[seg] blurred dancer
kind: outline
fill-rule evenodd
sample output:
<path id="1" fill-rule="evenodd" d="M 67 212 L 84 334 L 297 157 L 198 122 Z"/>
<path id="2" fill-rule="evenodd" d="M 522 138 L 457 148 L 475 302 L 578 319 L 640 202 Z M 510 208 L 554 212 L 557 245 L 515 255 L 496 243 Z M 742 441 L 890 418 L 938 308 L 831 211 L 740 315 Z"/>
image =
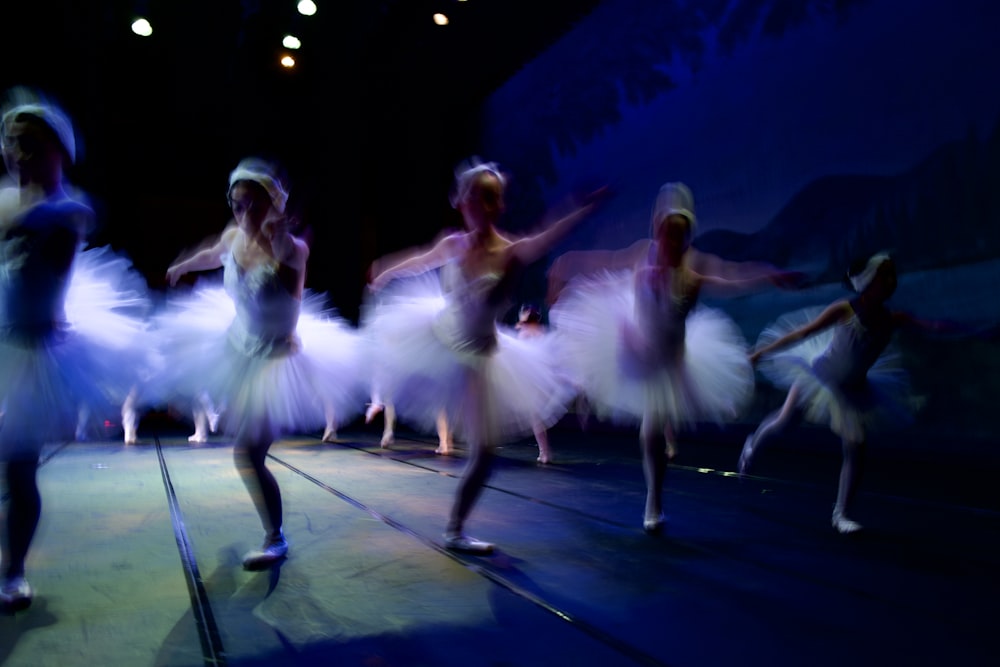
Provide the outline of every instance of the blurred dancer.
<path id="1" fill-rule="evenodd" d="M 382 387 L 390 381 L 382 376 L 392 371 L 378 361 L 378 351 L 392 343 L 380 335 L 384 328 L 370 326 L 373 320 L 388 307 L 399 317 L 406 313 L 406 317 L 433 318 L 445 308 L 445 302 L 438 273 L 432 270 L 419 275 L 403 277 L 394 281 L 391 287 L 376 294 L 369 290 L 363 305 L 362 328 L 370 338 L 375 366 L 372 394 L 365 415 L 365 423 L 371 423 L 379 413 L 383 414 L 383 432 L 380 443 L 384 449 L 395 441 L 396 409 L 391 399 L 385 395 Z M 452 431 L 442 404 L 435 421 L 435 427 L 438 437 L 438 446 L 434 453 L 442 455 L 451 455 L 453 447 Z M 372 265 L 372 275 L 379 273 L 381 267 L 389 267 L 400 261 L 402 256 L 398 254 L 377 260 Z"/>
<path id="2" fill-rule="evenodd" d="M 843 534 L 854 533 L 863 527 L 849 517 L 861 474 L 867 434 L 872 427 L 892 425 L 897 428 L 911 423 L 915 403 L 906 373 L 891 343 L 894 331 L 905 326 L 933 331 L 954 330 L 956 325 L 920 320 L 907 313 L 888 309 L 886 303 L 897 287 L 896 265 L 887 253 L 879 253 L 848 271 L 846 283 L 858 295 L 851 299 L 840 299 L 823 308 L 804 309 L 783 316 L 762 332 L 750 359 L 775 386 L 789 389 L 782 407 L 764 419 L 755 432 L 746 439 L 739 461 L 739 473 L 746 473 L 759 447 L 786 427 L 794 417 L 804 416 L 808 421 L 826 425 L 842 440 L 842 460 L 837 497 L 831 518 L 834 529 Z"/>
<path id="3" fill-rule="evenodd" d="M 692 193 L 683 183 L 666 183 L 660 190 L 653 209 L 650 240 L 620 253 L 576 254 L 553 264 L 561 284 L 549 317 L 566 357 L 576 365 L 572 372 L 596 417 L 639 426 L 644 475 L 647 490 L 643 524 L 646 533 L 657 534 L 663 527 L 662 495 L 667 463 L 676 453 L 675 429 L 704 421 L 726 422 L 737 416 L 753 395 L 753 375 L 742 334 L 734 322 L 721 311 L 697 305 L 703 287 L 722 293 L 734 293 L 784 281 L 789 275 L 761 265 L 740 267 L 692 249 L 691 240 L 696 223 Z M 596 270 L 594 258 L 624 260 L 620 271 Z"/>
<path id="4" fill-rule="evenodd" d="M 41 516 L 42 505 L 37 480 L 40 453 L 44 443 L 73 438 L 79 406 L 118 405 L 134 382 L 133 364 L 141 363 L 130 334 L 143 329 L 142 320 L 106 319 L 107 328 L 99 324 L 119 303 L 92 304 L 93 309 L 70 326 L 66 311 L 66 295 L 84 235 L 94 222 L 94 212 L 64 178 L 64 171 L 76 161 L 76 141 L 71 121 L 57 105 L 26 89 L 13 90 L 0 120 L 0 145 L 11 183 L 0 191 L 0 403 L 5 408 L 0 429 L 0 458 L 4 465 L 4 482 L 9 499 L 2 529 L 2 557 L 0 561 L 0 604 L 6 612 L 29 607 L 34 593 L 25 576 L 25 562 Z"/>
<path id="5" fill-rule="evenodd" d="M 262 569 L 286 557 L 289 545 L 283 532 L 283 503 L 278 483 L 265 464 L 269 448 L 281 434 L 325 427 L 331 409 L 341 419 L 356 415 L 363 400 L 361 373 L 366 364 L 362 339 L 344 322 L 322 307 L 323 297 L 305 291 L 308 244 L 291 232 L 293 224 L 285 211 L 289 193 L 286 178 L 274 163 L 247 158 L 230 174 L 228 198 L 235 220 L 203 249 L 174 263 L 166 272 L 170 286 L 188 272 L 224 268 L 223 282 L 229 303 L 227 310 L 212 306 L 219 298 L 218 290 L 204 289 L 174 300 L 158 318 L 158 331 L 169 370 L 164 381 L 171 391 L 191 398 L 205 392 L 226 402 L 226 429 L 235 439 L 233 460 L 251 495 L 265 531 L 263 546 L 246 554 L 242 563 L 246 569 Z"/>
<path id="6" fill-rule="evenodd" d="M 529 304 L 523 304 L 519 311 L 517 324 L 515 326 L 519 337 L 523 339 L 540 339 L 546 335 L 547 330 L 542 321 L 542 313 L 536 306 Z M 548 430 L 542 423 L 536 423 L 533 428 L 533 432 L 539 452 L 537 462 L 543 464 L 548 464 L 553 460 L 549 445 Z"/>
<path id="7" fill-rule="evenodd" d="M 399 413 L 429 427 L 435 423 L 443 406 L 452 422 L 454 432 L 468 443 L 469 458 L 456 492 L 444 535 L 446 548 L 478 554 L 490 553 L 495 545 L 466 535 L 464 525 L 490 474 L 497 444 L 532 431 L 536 424 L 550 425 L 564 413 L 574 391 L 541 347 L 498 332 L 497 323 L 519 269 L 539 259 L 596 205 L 594 198 L 536 234 L 514 239 L 501 233 L 496 226 L 505 209 L 504 195 L 507 179 L 495 163 L 472 161 L 458 168 L 451 202 L 461 215 L 467 230 L 446 235 L 426 251 L 419 252 L 373 275 L 370 287 L 379 291 L 396 278 L 411 276 L 439 268 L 444 302 L 440 311 L 394 308 L 391 300 L 383 300 L 368 324 L 383 343 L 378 355 L 384 366 L 382 390 L 393 399 Z"/>

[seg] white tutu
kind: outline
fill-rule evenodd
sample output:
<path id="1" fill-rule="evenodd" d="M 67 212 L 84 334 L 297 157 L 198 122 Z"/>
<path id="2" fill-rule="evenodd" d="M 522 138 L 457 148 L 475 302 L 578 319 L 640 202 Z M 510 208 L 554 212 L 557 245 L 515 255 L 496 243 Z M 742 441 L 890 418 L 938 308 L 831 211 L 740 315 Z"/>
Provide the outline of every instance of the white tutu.
<path id="1" fill-rule="evenodd" d="M 798 403 L 807 421 L 828 426 L 836 435 L 856 441 L 862 441 L 867 431 L 873 428 L 900 427 L 911 423 L 918 400 L 912 395 L 908 375 L 901 365 L 901 358 L 894 346 L 886 347 L 866 373 L 850 355 L 828 354 L 838 327 L 832 327 L 776 352 L 763 356 L 758 363 L 758 369 L 776 387 L 787 389 L 797 383 L 800 391 Z M 758 338 L 757 347 L 761 347 L 811 322 L 824 310 L 820 307 L 811 307 L 785 314 L 764 329 Z"/>
<path id="2" fill-rule="evenodd" d="M 233 333 L 237 308 L 221 283 L 201 283 L 185 296 L 172 298 L 154 318 L 159 350 L 167 365 L 163 373 L 152 381 L 151 394 L 166 402 L 188 404 L 205 394 L 224 409 L 222 420 L 224 430 L 232 435 L 248 423 L 268 424 L 277 432 L 306 432 L 323 428 L 329 415 L 342 425 L 361 413 L 369 384 L 360 380 L 368 370 L 368 345 L 356 329 L 324 305 L 325 295 L 309 292 L 303 296 L 294 337 L 266 349 L 258 347 L 248 348 L 243 339 Z"/>
<path id="3" fill-rule="evenodd" d="M 734 419 L 745 409 L 753 395 L 754 377 L 747 356 L 747 346 L 737 325 L 721 311 L 701 306 L 691 311 L 687 318 L 683 349 L 671 359 L 637 350 L 626 342 L 626 331 L 638 325 L 633 271 L 620 271 L 573 279 L 550 311 L 550 321 L 564 356 L 572 366 L 573 378 L 590 403 L 596 417 L 618 423 L 634 425 L 646 417 L 676 426 L 690 426 L 700 422 L 722 423 Z"/>
<path id="4" fill-rule="evenodd" d="M 105 247 L 78 251 L 75 257 L 64 302 L 66 322 L 50 335 L 35 337 L 15 334 L 4 325 L 5 334 L 0 337 L 0 386 L 5 390 L 3 423 L 0 433 L 0 447 L 5 455 L 15 454 L 23 448 L 36 448 L 42 442 L 73 438 L 80 408 L 86 407 L 94 418 L 117 420 L 122 403 L 132 387 L 155 368 L 155 355 L 152 351 L 146 320 L 150 307 L 145 281 L 133 268 L 129 260 Z"/>
<path id="5" fill-rule="evenodd" d="M 373 342 L 378 367 L 377 386 L 394 404 L 399 417 L 429 431 L 435 428 L 437 418 L 442 410 L 446 412 L 451 430 L 459 439 L 482 438 L 493 444 L 514 440 L 531 433 L 534 425 L 551 426 L 564 414 L 576 391 L 550 351 L 552 345 L 545 338 L 519 339 L 513 329 L 496 326 L 496 347 L 488 350 L 458 349 L 441 335 L 442 320 L 451 314 L 436 273 L 432 272 L 396 281 L 380 294 L 378 302 L 367 306 L 363 325 Z M 485 406 L 485 414 L 479 414 L 478 405 Z"/>

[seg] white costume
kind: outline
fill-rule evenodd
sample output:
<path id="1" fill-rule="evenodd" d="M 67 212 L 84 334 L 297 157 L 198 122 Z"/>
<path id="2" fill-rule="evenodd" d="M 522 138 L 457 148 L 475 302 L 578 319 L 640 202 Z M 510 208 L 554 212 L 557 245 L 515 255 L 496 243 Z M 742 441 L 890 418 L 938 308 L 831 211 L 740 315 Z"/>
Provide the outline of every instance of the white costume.
<path id="1" fill-rule="evenodd" d="M 574 377 L 598 417 L 622 424 L 637 424 L 647 417 L 661 424 L 680 426 L 705 421 L 724 422 L 738 416 L 753 394 L 753 371 L 747 359 L 747 347 L 736 324 L 721 311 L 697 305 L 690 299 L 666 293 L 641 280 L 637 284 L 632 270 L 582 276 L 571 281 L 550 311 L 550 322 Z"/>
<path id="2" fill-rule="evenodd" d="M 105 248 L 77 250 L 70 272 L 60 278 L 48 266 L 45 247 L 55 237 L 79 233 L 76 221 L 93 217 L 88 206 L 69 198 L 48 198 L 16 214 L 5 224 L 0 249 L 0 387 L 4 411 L 0 437 L 0 458 L 36 452 L 42 443 L 73 438 L 80 406 L 88 406 L 93 415 L 116 418 L 122 401 L 151 362 L 144 318 L 149 306 L 144 283 L 126 260 Z"/>
<path id="3" fill-rule="evenodd" d="M 915 400 L 911 393 L 907 374 L 901 366 L 899 354 L 890 345 L 893 328 L 889 311 L 881 306 L 863 317 L 856 312 L 846 323 L 833 327 L 761 358 L 757 367 L 775 386 L 786 389 L 797 383 L 800 390 L 798 404 L 807 420 L 828 426 L 839 436 L 858 443 L 870 427 L 892 425 L 901 426 L 911 422 Z M 796 311 L 783 316 L 763 330 L 758 341 L 759 348 L 811 322 L 823 311 L 817 307 Z"/>
<path id="4" fill-rule="evenodd" d="M 167 364 L 157 393 L 169 400 L 176 398 L 194 399 L 205 392 L 215 401 L 226 406 L 226 432 L 234 433 L 251 423 L 280 432 L 304 432 L 323 428 L 330 407 L 342 424 L 359 414 L 367 393 L 367 346 L 361 335 L 332 311 L 323 309 L 323 295 L 307 292 L 301 301 L 287 291 L 277 276 L 282 267 L 259 266 L 248 271 L 239 266 L 231 251 L 223 254 L 223 286 L 198 285 L 188 296 L 173 298 L 155 319 L 160 351 Z"/>
<path id="5" fill-rule="evenodd" d="M 443 408 L 446 412 L 452 432 L 460 439 L 480 438 L 489 443 L 507 442 L 532 433 L 535 422 L 551 427 L 565 412 L 576 391 L 541 339 L 519 339 L 515 330 L 496 324 L 506 304 L 494 296 L 501 276 L 494 272 L 469 279 L 463 273 L 456 259 L 436 271 L 397 281 L 388 287 L 366 317 L 366 326 L 377 346 L 380 388 L 393 402 L 399 416 L 432 431 Z M 476 396 L 481 396 L 486 414 L 475 414 Z"/>

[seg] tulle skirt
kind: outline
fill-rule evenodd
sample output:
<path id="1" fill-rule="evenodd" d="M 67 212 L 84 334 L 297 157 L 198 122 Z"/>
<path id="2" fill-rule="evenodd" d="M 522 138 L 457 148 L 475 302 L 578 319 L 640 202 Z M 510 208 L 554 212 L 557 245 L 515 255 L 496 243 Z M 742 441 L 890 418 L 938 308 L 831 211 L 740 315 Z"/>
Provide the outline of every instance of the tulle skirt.
<path id="1" fill-rule="evenodd" d="M 3 415 L 0 427 L 0 453 L 5 457 L 29 455 L 46 442 L 72 439 L 81 409 L 86 408 L 94 419 L 118 419 L 122 403 L 134 386 L 156 370 L 157 358 L 146 320 L 150 307 L 145 281 L 132 267 L 130 261 L 108 248 L 103 247 L 77 252 L 65 300 L 66 323 L 50 333 L 30 335 L 9 327 L 0 327 L 0 386 Z"/>
<path id="2" fill-rule="evenodd" d="M 739 416 L 752 398 L 754 383 L 753 370 L 748 361 L 746 343 L 737 325 L 721 311 L 699 306 L 688 315 L 683 346 L 669 357 L 648 354 L 627 344 L 625 332 L 637 326 L 632 272 L 625 271 L 575 279 L 550 311 L 550 318 L 562 357 L 571 365 L 573 379 L 589 402 L 595 416 L 618 424 L 635 425 L 646 419 L 654 423 L 689 427 L 705 422 L 725 423 Z"/>
<path id="3" fill-rule="evenodd" d="M 873 429 L 899 428 L 912 423 L 915 410 L 919 407 L 919 399 L 912 393 L 908 375 L 902 366 L 900 354 L 894 346 L 887 347 L 868 371 L 863 381 L 845 382 L 839 379 L 850 374 L 852 359 L 839 359 L 827 353 L 836 329 L 830 328 L 760 359 L 757 369 L 776 387 L 787 389 L 797 384 L 799 390 L 798 405 L 808 421 L 828 427 L 840 437 L 857 442 L 863 441 L 867 432 Z M 764 329 L 758 339 L 757 347 L 763 346 L 812 321 L 823 311 L 821 307 L 812 307 L 785 314 Z"/>
<path id="4" fill-rule="evenodd" d="M 459 350 L 444 341 L 436 331 L 436 323 L 445 311 L 445 302 L 436 275 L 428 274 L 394 282 L 380 294 L 378 301 L 367 306 L 364 321 L 378 360 L 377 384 L 381 392 L 391 399 L 400 418 L 428 431 L 433 430 L 442 411 L 447 415 L 451 432 L 459 439 L 497 444 L 512 441 L 531 434 L 535 426 L 549 427 L 564 415 L 575 393 L 573 385 L 551 350 L 551 341 L 544 337 L 520 339 L 512 328 L 497 327 L 496 346 L 481 352 Z"/>
<path id="5" fill-rule="evenodd" d="M 200 284 L 185 296 L 173 298 L 154 319 L 159 352 L 165 362 L 165 370 L 148 384 L 145 396 L 168 404 L 188 405 L 205 395 L 223 409 L 220 422 L 225 433 L 264 439 L 284 433 L 302 433 L 322 429 L 329 420 L 334 426 L 351 421 L 361 413 L 368 395 L 369 349 L 366 339 L 349 323 L 324 306 L 324 295 L 308 292 L 303 298 L 295 335 L 288 341 L 251 354 L 232 341 L 231 331 L 236 315 L 235 304 L 220 284 Z"/>

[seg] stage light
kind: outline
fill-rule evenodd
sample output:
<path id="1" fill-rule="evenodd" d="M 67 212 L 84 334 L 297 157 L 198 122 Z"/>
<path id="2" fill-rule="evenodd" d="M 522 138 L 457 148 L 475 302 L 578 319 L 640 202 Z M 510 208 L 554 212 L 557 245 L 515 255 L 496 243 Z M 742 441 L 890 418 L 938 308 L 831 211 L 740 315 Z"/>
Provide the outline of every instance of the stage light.
<path id="1" fill-rule="evenodd" d="M 293 69 L 296 65 L 296 61 L 291 55 L 285 54 L 280 58 L 280 64 L 286 69 Z"/>
<path id="2" fill-rule="evenodd" d="M 301 41 L 296 37 L 292 35 L 286 35 L 282 41 L 282 45 L 286 48 L 295 50 L 301 48 Z"/>
<path id="3" fill-rule="evenodd" d="M 433 15 L 433 19 L 436 24 L 441 26 L 448 25 L 449 21 L 448 17 L 441 13 L 436 13 Z"/>
<path id="4" fill-rule="evenodd" d="M 300 0 L 297 5 L 297 8 L 300 14 L 307 16 L 311 16 L 315 14 L 317 10 L 316 4 L 311 0 Z"/>
<path id="5" fill-rule="evenodd" d="M 152 33 L 152 27 L 148 20 L 144 18 L 138 18 L 132 23 L 131 28 L 134 34 L 144 37 L 149 37 Z"/>

